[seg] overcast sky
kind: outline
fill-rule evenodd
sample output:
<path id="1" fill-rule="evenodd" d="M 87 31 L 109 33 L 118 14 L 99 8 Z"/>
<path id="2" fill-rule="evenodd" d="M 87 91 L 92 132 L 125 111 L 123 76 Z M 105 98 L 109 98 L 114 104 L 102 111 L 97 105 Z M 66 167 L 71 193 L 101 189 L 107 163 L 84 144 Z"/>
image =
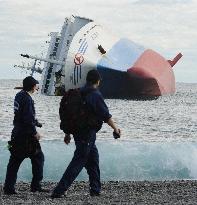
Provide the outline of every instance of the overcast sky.
<path id="1" fill-rule="evenodd" d="M 93 19 L 111 31 L 122 37 L 127 37 L 145 47 L 155 50 L 168 59 L 172 58 L 179 52 L 183 53 L 183 58 L 178 62 L 174 68 L 175 76 L 177 82 L 188 82 L 197 83 L 197 5 L 197 0 L 0 0 L 0 79 L 5 78 L 10 79 L 23 78 L 27 74 L 13 68 L 13 64 L 21 64 L 26 61 L 19 56 L 20 53 L 26 53 L 39 56 L 42 52 L 46 55 L 47 46 L 46 41 L 49 40 L 48 35 L 51 31 L 60 31 L 65 18 L 73 14 Z"/>

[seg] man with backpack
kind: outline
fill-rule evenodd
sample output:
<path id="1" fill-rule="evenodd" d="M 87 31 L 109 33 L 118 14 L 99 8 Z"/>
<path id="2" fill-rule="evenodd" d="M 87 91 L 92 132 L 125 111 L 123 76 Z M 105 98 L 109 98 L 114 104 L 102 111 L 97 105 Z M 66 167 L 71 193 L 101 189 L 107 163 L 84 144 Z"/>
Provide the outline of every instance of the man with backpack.
<path id="1" fill-rule="evenodd" d="M 85 167 L 89 176 L 90 188 L 90 196 L 99 196 L 101 189 L 100 175 L 99 162 L 99 156 L 97 148 L 95 144 L 96 138 L 96 133 L 101 129 L 103 122 L 107 123 L 114 130 L 114 134 L 120 137 L 121 134 L 120 129 L 117 128 L 107 107 L 101 94 L 98 89 L 101 80 L 101 76 L 97 70 L 90 70 L 87 75 L 86 80 L 86 85 L 79 90 L 71 90 L 67 92 L 62 99 L 60 106 L 60 118 L 61 122 L 60 127 L 64 132 L 65 136 L 64 140 L 66 144 L 70 143 L 71 138 L 70 134 L 72 134 L 75 142 L 76 148 L 74 155 L 71 161 L 61 179 L 58 184 L 53 191 L 51 198 L 61 198 L 84 167 Z M 78 118 L 74 116 L 76 112 L 78 113 Z M 73 108 L 74 104 L 78 104 L 75 109 Z M 79 108 L 77 112 L 77 106 Z"/>
<path id="2" fill-rule="evenodd" d="M 32 77 L 28 75 L 23 81 L 23 90 L 22 90 L 16 94 L 14 104 L 14 122 L 13 120 L 14 127 L 12 131 L 11 139 L 8 143 L 8 148 L 11 154 L 7 168 L 6 178 L 4 185 L 4 194 L 9 195 L 18 194 L 15 190 L 15 185 L 17 178 L 17 173 L 19 168 L 21 164 L 25 158 L 30 158 L 32 165 L 32 172 L 33 176 L 31 184 L 31 192 L 46 192 L 47 190 L 42 189 L 40 183 L 43 177 L 44 156 L 39 142 L 41 135 L 36 131 L 36 127 L 43 127 L 35 118 L 35 113 L 34 102 L 32 99 L 31 95 L 38 90 L 38 86 L 39 82 Z"/>

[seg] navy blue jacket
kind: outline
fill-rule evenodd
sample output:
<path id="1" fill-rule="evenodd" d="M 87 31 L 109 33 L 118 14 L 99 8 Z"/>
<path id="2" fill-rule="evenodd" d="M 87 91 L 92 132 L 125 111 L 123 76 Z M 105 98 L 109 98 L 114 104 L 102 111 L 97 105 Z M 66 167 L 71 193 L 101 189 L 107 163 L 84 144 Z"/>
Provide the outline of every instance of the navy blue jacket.
<path id="1" fill-rule="evenodd" d="M 17 132 L 19 134 L 26 133 L 33 136 L 34 135 L 37 133 L 36 128 L 35 110 L 34 106 L 34 102 L 32 98 L 26 91 L 22 90 L 20 92 L 16 94 L 14 102 L 14 119 L 13 123 L 14 125 L 14 129 L 13 131 Z"/>
<path id="2" fill-rule="evenodd" d="M 99 90 L 94 88 L 91 86 L 86 85 L 80 89 L 83 95 L 84 94 L 86 96 L 85 98 L 87 105 L 89 105 L 94 113 L 95 113 L 97 117 L 100 124 L 100 129 L 102 126 L 103 122 L 107 122 L 112 116 L 109 112 L 109 110 L 106 104 L 102 95 Z"/>

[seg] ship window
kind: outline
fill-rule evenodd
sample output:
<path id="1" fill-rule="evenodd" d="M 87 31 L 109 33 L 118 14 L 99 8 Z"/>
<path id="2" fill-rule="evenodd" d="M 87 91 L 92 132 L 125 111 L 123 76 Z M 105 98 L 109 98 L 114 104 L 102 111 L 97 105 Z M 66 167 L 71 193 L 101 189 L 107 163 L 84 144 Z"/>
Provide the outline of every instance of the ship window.
<path id="1" fill-rule="evenodd" d="M 51 74 L 48 74 L 47 77 L 47 79 L 51 78 Z"/>

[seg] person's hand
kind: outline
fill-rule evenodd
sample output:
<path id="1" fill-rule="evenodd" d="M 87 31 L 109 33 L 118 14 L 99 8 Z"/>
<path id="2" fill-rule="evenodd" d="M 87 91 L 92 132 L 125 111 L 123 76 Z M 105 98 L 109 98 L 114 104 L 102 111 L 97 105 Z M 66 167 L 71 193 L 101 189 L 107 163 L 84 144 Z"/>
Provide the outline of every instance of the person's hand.
<path id="1" fill-rule="evenodd" d="M 41 138 L 41 136 L 37 131 L 36 135 L 33 136 L 39 141 Z"/>
<path id="2" fill-rule="evenodd" d="M 121 134 L 121 130 L 117 128 L 115 128 L 113 133 L 114 139 L 116 139 L 120 138 Z"/>
<path id="3" fill-rule="evenodd" d="M 67 143 L 67 146 L 70 142 L 71 138 L 70 134 L 65 134 L 64 141 L 66 145 Z"/>
<path id="4" fill-rule="evenodd" d="M 114 131 L 115 133 L 121 136 L 121 130 L 117 128 L 115 128 Z"/>

